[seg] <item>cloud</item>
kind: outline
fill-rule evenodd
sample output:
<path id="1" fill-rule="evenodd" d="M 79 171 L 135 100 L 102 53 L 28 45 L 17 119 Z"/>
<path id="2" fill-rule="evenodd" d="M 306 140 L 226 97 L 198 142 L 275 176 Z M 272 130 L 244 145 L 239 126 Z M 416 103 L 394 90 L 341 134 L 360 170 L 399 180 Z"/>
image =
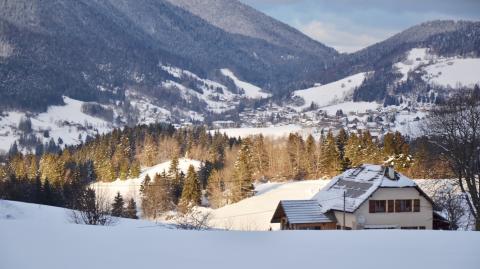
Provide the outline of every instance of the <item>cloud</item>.
<path id="1" fill-rule="evenodd" d="M 351 32 L 346 29 L 340 29 L 336 25 L 318 21 L 312 21 L 306 24 L 298 26 L 301 31 L 312 38 L 334 48 L 340 52 L 353 52 L 383 40 L 392 34 L 385 32 L 381 34 L 374 35 L 375 31 L 367 31 L 363 33 L 357 32 Z"/>

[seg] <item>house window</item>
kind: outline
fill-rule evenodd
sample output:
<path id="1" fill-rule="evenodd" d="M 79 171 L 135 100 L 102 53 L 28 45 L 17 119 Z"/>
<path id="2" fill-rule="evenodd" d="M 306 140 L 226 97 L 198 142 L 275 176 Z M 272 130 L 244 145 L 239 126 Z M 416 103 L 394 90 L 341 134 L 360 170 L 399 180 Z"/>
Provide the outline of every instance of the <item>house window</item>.
<path id="1" fill-rule="evenodd" d="M 412 212 L 412 200 L 395 200 L 395 212 Z"/>
<path id="2" fill-rule="evenodd" d="M 414 202 L 414 212 L 420 212 L 420 201 L 419 199 L 415 199 Z"/>
<path id="3" fill-rule="evenodd" d="M 370 200 L 369 203 L 369 213 L 385 213 L 386 211 L 386 200 Z"/>
<path id="4" fill-rule="evenodd" d="M 394 200 L 388 200 L 388 211 L 389 213 L 393 213 L 394 211 Z"/>

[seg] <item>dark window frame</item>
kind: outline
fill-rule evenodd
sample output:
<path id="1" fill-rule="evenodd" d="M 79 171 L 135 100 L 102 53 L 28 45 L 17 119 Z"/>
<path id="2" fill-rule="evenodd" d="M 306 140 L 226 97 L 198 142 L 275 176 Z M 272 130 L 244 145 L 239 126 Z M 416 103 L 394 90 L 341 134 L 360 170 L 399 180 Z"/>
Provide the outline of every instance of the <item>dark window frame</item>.
<path id="1" fill-rule="evenodd" d="M 421 209 L 419 208 L 421 208 L 420 199 L 414 199 L 413 202 L 413 212 L 420 212 Z"/>
<path id="2" fill-rule="evenodd" d="M 395 200 L 395 212 L 402 213 L 414 212 L 413 211 L 413 205 L 412 200 L 408 199 L 398 199 L 400 200 Z"/>
<path id="3" fill-rule="evenodd" d="M 387 201 L 385 200 L 369 200 L 369 213 L 387 213 Z"/>

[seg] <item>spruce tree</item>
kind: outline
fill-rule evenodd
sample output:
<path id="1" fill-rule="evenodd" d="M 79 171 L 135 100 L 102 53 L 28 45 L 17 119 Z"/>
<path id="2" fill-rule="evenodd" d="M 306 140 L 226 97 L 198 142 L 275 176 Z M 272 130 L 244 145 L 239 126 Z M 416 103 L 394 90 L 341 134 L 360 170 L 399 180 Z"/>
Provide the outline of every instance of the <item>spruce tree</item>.
<path id="1" fill-rule="evenodd" d="M 128 202 L 127 206 L 124 212 L 124 217 L 127 218 L 134 219 L 138 219 L 137 212 L 136 203 L 132 197 Z"/>
<path id="2" fill-rule="evenodd" d="M 114 201 L 112 205 L 112 209 L 111 212 L 112 216 L 118 217 L 122 217 L 124 213 L 124 204 L 125 206 L 124 200 L 120 193 L 121 192 L 117 192 L 116 196 L 114 197 Z"/>
<path id="3" fill-rule="evenodd" d="M 218 170 L 214 169 L 211 173 L 208 180 L 207 191 L 207 195 L 210 207 L 213 208 L 218 208 L 224 205 L 224 193 L 223 191 L 224 187 L 224 183 Z"/>
<path id="4" fill-rule="evenodd" d="M 315 140 L 312 135 L 307 136 L 306 145 L 306 161 L 307 171 L 308 173 L 311 178 L 316 178 L 317 176 L 317 159 L 318 161 L 317 154 L 317 149 Z"/>
<path id="5" fill-rule="evenodd" d="M 187 175 L 185 181 L 182 193 L 179 204 L 179 210 L 182 212 L 186 212 L 192 207 L 201 204 L 201 190 L 200 185 L 197 174 L 194 167 L 191 164 L 188 169 Z"/>
<path id="6" fill-rule="evenodd" d="M 243 142 L 240 149 L 239 154 L 235 163 L 234 170 L 234 174 L 233 179 L 234 181 L 231 200 L 234 202 L 237 202 L 252 195 L 254 190 L 253 181 L 253 176 L 251 160 L 252 160 L 251 151 L 251 146 L 250 139 L 246 138 Z"/>

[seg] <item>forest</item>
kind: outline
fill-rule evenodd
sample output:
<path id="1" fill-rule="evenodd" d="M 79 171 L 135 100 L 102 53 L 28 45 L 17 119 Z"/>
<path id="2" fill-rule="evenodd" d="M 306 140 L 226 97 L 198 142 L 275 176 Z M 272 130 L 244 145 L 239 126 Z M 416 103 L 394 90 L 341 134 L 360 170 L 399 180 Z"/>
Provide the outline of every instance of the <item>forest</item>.
<path id="1" fill-rule="evenodd" d="M 448 178 L 452 174 L 442 157 L 425 138 L 411 139 L 399 133 L 389 133 L 380 140 L 371 136 L 368 131 L 349 134 L 342 129 L 336 134 L 323 132 L 317 140 L 311 135 L 305 138 L 297 134 L 291 134 L 287 137 L 274 139 L 260 135 L 245 138 L 229 137 L 225 134 L 208 131 L 204 127 L 176 128 L 167 124 L 155 124 L 115 129 L 112 133 L 97 136 L 78 146 L 69 146 L 63 149 L 50 143 L 35 154 L 23 154 L 12 148 L 0 170 L 0 198 L 74 208 L 84 196 L 90 184 L 97 181 L 110 182 L 119 179 L 138 178 L 143 168 L 171 160 L 170 168 L 153 178 L 145 177 L 141 187 L 143 216 L 154 218 L 163 212 L 170 210 L 188 211 L 191 207 L 202 203 L 202 197 L 209 207 L 215 208 L 237 202 L 254 194 L 254 182 L 316 179 L 321 178 L 328 179 L 350 168 L 365 163 L 390 165 L 411 178 Z M 178 167 L 178 158 L 187 158 L 201 161 L 201 166 L 197 170 L 192 166 L 185 175 Z"/>

